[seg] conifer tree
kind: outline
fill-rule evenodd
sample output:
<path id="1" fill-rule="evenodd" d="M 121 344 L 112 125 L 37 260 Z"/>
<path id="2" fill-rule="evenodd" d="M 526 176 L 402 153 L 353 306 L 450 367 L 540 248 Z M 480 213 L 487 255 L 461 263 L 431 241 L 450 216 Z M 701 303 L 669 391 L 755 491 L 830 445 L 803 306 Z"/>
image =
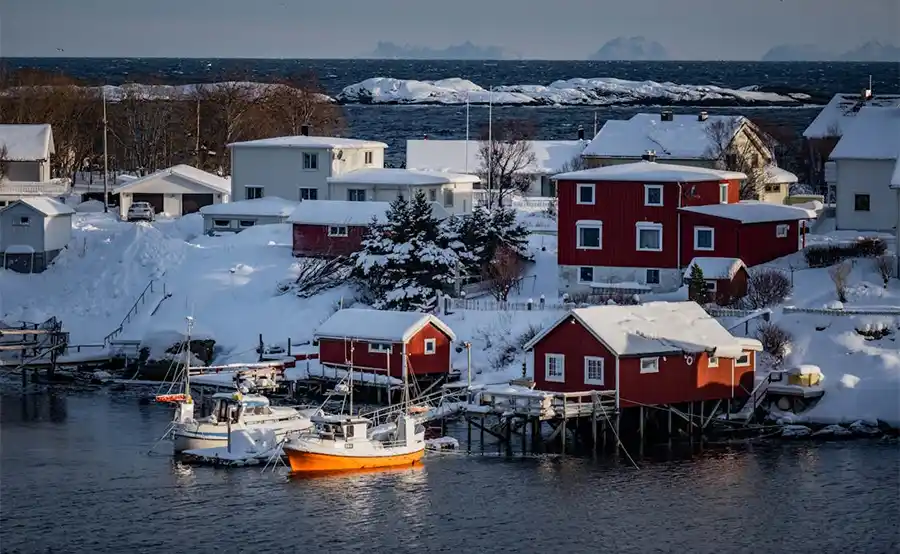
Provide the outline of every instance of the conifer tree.
<path id="1" fill-rule="evenodd" d="M 696 263 L 691 266 L 691 269 L 688 284 L 688 289 L 689 299 L 701 304 L 707 301 L 707 295 L 705 279 L 701 268 Z"/>

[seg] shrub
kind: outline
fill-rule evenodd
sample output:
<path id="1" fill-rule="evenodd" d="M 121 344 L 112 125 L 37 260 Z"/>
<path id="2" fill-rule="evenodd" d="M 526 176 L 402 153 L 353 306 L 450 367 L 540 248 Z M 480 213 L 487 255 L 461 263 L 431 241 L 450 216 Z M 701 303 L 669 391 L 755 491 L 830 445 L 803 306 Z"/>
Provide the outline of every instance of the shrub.
<path id="1" fill-rule="evenodd" d="M 792 293 L 792 286 L 790 278 L 784 272 L 773 269 L 763 269 L 752 273 L 749 277 L 747 294 L 744 301 L 745 305 L 751 309 L 760 309 L 770 307 L 781 303 Z"/>
<path id="2" fill-rule="evenodd" d="M 881 255 L 876 258 L 874 263 L 876 270 L 883 279 L 884 287 L 887 288 L 890 279 L 893 275 L 897 260 L 896 257 L 888 255 Z"/>
<path id="3" fill-rule="evenodd" d="M 770 322 L 764 322 L 757 328 L 757 338 L 762 344 L 764 351 L 772 356 L 778 363 L 782 362 L 788 351 L 789 346 L 792 340 L 791 334 L 784 329 Z"/>
<path id="4" fill-rule="evenodd" d="M 844 261 L 836 265 L 829 268 L 829 274 L 834 284 L 836 293 L 840 302 L 847 302 L 847 287 L 850 273 L 852 269 L 852 264 L 847 261 Z"/>
<path id="5" fill-rule="evenodd" d="M 887 251 L 887 244 L 882 238 L 862 238 L 850 243 L 812 246 L 805 249 L 804 256 L 809 267 L 825 267 L 834 265 L 850 258 L 874 258 L 884 255 Z"/>

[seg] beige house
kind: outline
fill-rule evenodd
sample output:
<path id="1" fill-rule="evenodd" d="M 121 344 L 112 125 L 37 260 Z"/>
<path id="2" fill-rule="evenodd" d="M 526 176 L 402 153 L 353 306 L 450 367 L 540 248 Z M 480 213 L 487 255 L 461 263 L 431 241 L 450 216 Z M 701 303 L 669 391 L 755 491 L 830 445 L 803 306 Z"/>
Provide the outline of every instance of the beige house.
<path id="1" fill-rule="evenodd" d="M 372 168 L 357 170 L 328 178 L 329 198 L 333 200 L 391 202 L 401 197 L 411 199 L 418 191 L 422 191 L 430 202 L 437 202 L 451 214 L 466 214 L 471 212 L 473 203 L 473 186 L 481 180 L 475 175 L 461 174 L 438 171 L 428 171 L 386 168 Z"/>
<path id="2" fill-rule="evenodd" d="M 119 195 L 119 205 L 120 215 L 124 220 L 130 207 L 134 202 L 146 202 L 153 206 L 155 214 L 173 216 L 180 216 L 198 212 L 204 206 L 228 202 L 231 189 L 229 180 L 188 165 L 181 164 L 128 182 L 114 189 L 113 194 Z"/>
<path id="3" fill-rule="evenodd" d="M 51 179 L 50 165 L 50 156 L 55 153 L 55 149 L 51 126 L 47 124 L 0 124 L 0 149 L 5 148 L 6 152 L 2 160 L 5 165 L 5 178 L 10 181 L 37 183 L 46 182 Z"/>

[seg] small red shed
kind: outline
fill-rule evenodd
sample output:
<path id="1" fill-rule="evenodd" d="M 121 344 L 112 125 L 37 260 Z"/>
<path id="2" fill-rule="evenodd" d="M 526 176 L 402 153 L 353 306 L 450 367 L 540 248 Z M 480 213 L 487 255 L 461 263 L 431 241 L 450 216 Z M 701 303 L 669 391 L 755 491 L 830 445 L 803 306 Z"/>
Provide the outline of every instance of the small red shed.
<path id="1" fill-rule="evenodd" d="M 709 297 L 709 301 L 714 301 L 720 305 L 729 305 L 734 300 L 746 296 L 748 285 L 749 276 L 746 266 L 740 258 L 724 258 L 698 257 L 691 260 L 684 273 L 684 285 L 689 284 L 694 265 L 701 270 Z"/>
<path id="2" fill-rule="evenodd" d="M 451 328 L 434 315 L 424 313 L 365 309 L 343 309 L 334 314 L 317 328 L 313 339 L 318 342 L 320 364 L 349 369 L 384 373 L 401 379 L 405 370 L 411 375 L 441 376 L 450 372 L 452 351 L 451 342 L 457 339 Z"/>
<path id="3" fill-rule="evenodd" d="M 288 219 L 292 226 L 294 256 L 341 256 L 350 254 L 359 250 L 364 235 L 369 225 L 374 221 L 385 224 L 390 206 L 389 202 L 369 201 L 303 200 Z"/>
<path id="4" fill-rule="evenodd" d="M 706 400 L 747 398 L 754 387 L 755 352 L 763 350 L 760 342 L 754 339 L 734 337 L 695 302 L 655 302 L 640 305 L 626 306 L 611 305 L 574 309 L 536 336 L 523 347 L 532 352 L 535 389 L 556 392 L 580 392 L 592 390 L 615 390 L 618 408 L 646 405 L 666 405 Z"/>

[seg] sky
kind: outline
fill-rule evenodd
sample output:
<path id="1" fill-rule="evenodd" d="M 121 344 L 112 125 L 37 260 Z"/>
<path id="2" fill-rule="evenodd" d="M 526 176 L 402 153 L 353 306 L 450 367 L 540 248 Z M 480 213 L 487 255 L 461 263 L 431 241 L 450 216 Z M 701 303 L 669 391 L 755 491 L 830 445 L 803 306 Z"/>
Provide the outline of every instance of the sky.
<path id="1" fill-rule="evenodd" d="M 900 43 L 900 0 L 440 0 L 0 0 L 0 57 L 203 57 L 336 58 L 358 57 L 372 51 L 378 41 L 441 48 L 468 40 L 480 45 L 496 45 L 520 57 L 531 59 L 585 59 L 609 40 L 620 36 L 641 36 L 661 42 L 675 59 L 759 59 L 771 46 L 787 43 L 813 44 L 832 51 L 843 52 L 870 40 Z"/>

